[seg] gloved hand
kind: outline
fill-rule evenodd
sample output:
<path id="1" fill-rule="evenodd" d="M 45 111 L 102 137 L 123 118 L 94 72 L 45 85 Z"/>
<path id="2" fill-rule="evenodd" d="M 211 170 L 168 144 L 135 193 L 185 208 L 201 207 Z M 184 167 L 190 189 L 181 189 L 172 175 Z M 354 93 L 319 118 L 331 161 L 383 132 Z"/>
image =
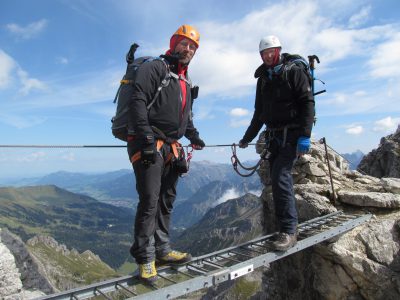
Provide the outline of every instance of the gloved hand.
<path id="1" fill-rule="evenodd" d="M 248 147 L 248 143 L 244 142 L 242 138 L 239 142 L 238 146 L 241 148 L 247 148 Z"/>
<path id="2" fill-rule="evenodd" d="M 205 145 L 204 141 L 202 139 L 198 137 L 193 137 L 195 138 L 190 139 L 191 145 L 193 149 L 198 150 L 202 150 Z"/>
<path id="3" fill-rule="evenodd" d="M 154 164 L 156 159 L 157 151 L 155 142 L 153 136 L 145 136 L 141 151 L 141 162 L 146 165 Z"/>
<path id="4" fill-rule="evenodd" d="M 297 154 L 300 155 L 306 154 L 309 151 L 310 147 L 310 137 L 300 136 L 297 143 Z"/>

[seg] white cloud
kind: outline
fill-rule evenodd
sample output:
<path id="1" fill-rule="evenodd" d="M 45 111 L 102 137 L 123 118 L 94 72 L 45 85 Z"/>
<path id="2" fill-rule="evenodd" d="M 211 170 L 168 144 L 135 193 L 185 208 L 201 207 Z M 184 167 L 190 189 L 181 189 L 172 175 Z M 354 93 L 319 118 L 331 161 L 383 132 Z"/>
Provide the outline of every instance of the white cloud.
<path id="1" fill-rule="evenodd" d="M 378 132 L 391 133 L 395 132 L 400 123 L 400 118 L 393 118 L 389 116 L 383 119 L 379 120 L 374 123 L 375 125 L 373 129 L 374 131 Z"/>
<path id="2" fill-rule="evenodd" d="M 363 131 L 363 127 L 360 125 L 352 127 L 351 127 L 347 129 L 346 128 L 346 133 L 350 134 L 351 135 L 360 135 Z"/>
<path id="3" fill-rule="evenodd" d="M 389 40 L 378 43 L 375 50 L 372 52 L 374 53 L 368 63 L 371 68 L 371 75 L 376 78 L 385 78 L 400 77 L 400 50 L 400 33 L 395 34 L 397 35 L 392 36 Z"/>
<path id="4" fill-rule="evenodd" d="M 246 116 L 250 114 L 250 111 L 246 109 L 242 108 L 233 108 L 232 110 L 231 108 L 230 115 L 236 117 L 241 117 Z"/>
<path id="5" fill-rule="evenodd" d="M 349 20 L 349 26 L 350 28 L 354 28 L 359 27 L 359 26 L 364 24 L 369 18 L 371 11 L 371 6 L 368 6 L 364 7 L 357 13 L 351 16 Z"/>
<path id="6" fill-rule="evenodd" d="M 6 25 L 6 27 L 9 31 L 10 32 L 19 38 L 26 39 L 30 39 L 35 37 L 41 33 L 46 27 L 48 23 L 49 22 L 45 19 L 41 19 L 41 20 L 31 23 L 24 27 L 18 24 L 13 23 L 9 24 Z"/>
<path id="7" fill-rule="evenodd" d="M 240 197 L 240 195 L 236 190 L 235 188 L 231 188 L 227 190 L 226 190 L 224 194 L 217 200 L 216 199 L 215 206 L 216 206 L 227 201 L 231 199 L 234 199 Z"/>
<path id="8" fill-rule="evenodd" d="M 0 89 L 3 89 L 8 87 L 12 81 L 12 76 L 11 74 L 16 65 L 14 60 L 2 50 L 0 48 Z"/>
<path id="9" fill-rule="evenodd" d="M 395 112 L 399 112 L 400 108 L 398 94 L 396 91 L 400 91 L 399 87 L 394 83 L 392 87 L 393 91 L 389 93 L 389 86 L 384 84 L 374 87 L 372 91 L 360 90 L 352 91 L 350 86 L 350 90 L 334 93 L 333 93 L 332 97 L 329 93 L 323 98 L 316 100 L 316 108 L 318 116 L 333 116 L 354 114 Z"/>
<path id="10" fill-rule="evenodd" d="M 377 43 L 389 38 L 397 32 L 394 25 L 373 26 L 356 29 L 347 28 L 338 23 L 337 19 L 344 18 L 340 14 L 336 15 L 329 12 L 324 15 L 317 1 L 283 1 L 279 3 L 269 5 L 262 9 L 249 13 L 240 19 L 230 22 L 209 21 L 198 24 L 198 28 L 202 35 L 202 43 L 191 65 L 191 72 L 194 80 L 198 81 L 204 95 L 212 94 L 227 98 L 232 97 L 245 97 L 254 92 L 256 83 L 253 75 L 255 70 L 262 62 L 258 53 L 258 45 L 260 37 L 273 33 L 279 37 L 283 45 L 283 51 L 300 54 L 304 56 L 316 53 L 323 63 L 320 68 L 327 69 L 337 61 L 359 56 L 375 57 L 377 52 L 375 50 Z M 369 15 L 370 8 L 364 7 L 359 14 L 350 17 L 351 23 L 361 25 Z M 349 7 L 354 11 L 354 3 L 342 3 L 341 9 L 345 11 Z"/>
<path id="11" fill-rule="evenodd" d="M 18 75 L 20 79 L 22 86 L 20 90 L 21 94 L 25 96 L 29 94 L 31 90 L 46 90 L 47 88 L 46 84 L 37 79 L 29 77 L 27 72 L 21 69 L 18 70 Z"/>

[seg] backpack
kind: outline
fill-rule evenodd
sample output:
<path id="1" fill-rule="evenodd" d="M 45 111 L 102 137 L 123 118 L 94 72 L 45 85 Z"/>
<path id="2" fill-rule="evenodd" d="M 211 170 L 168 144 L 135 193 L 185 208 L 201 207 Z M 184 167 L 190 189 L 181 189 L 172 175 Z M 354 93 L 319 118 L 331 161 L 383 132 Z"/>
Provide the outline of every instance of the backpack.
<path id="1" fill-rule="evenodd" d="M 283 75 L 283 79 L 285 80 L 290 84 L 288 80 L 288 71 L 295 65 L 299 67 L 304 71 L 308 78 L 310 85 L 311 88 L 313 88 L 313 78 L 311 74 L 311 71 L 310 66 L 307 60 L 301 56 L 297 54 L 282 53 L 282 61 L 284 66 Z"/>
<path id="2" fill-rule="evenodd" d="M 129 120 L 129 108 L 137 73 L 137 71 L 142 64 L 150 61 L 159 60 L 163 61 L 167 69 L 167 76 L 162 80 L 161 84 L 157 89 L 153 98 L 147 106 L 148 112 L 156 100 L 162 88 L 168 86 L 170 75 L 168 64 L 162 57 L 156 57 L 146 56 L 135 59 L 134 54 L 139 45 L 138 46 L 135 42 L 130 48 L 126 56 L 127 67 L 126 72 L 121 81 L 113 102 L 116 103 L 116 112 L 111 120 L 112 124 L 112 133 L 114 137 L 126 142 L 129 135 L 134 135 L 134 126 L 135 128 L 134 120 Z"/>
<path id="3" fill-rule="evenodd" d="M 284 66 L 283 75 L 283 79 L 286 80 L 290 88 L 290 83 L 288 79 L 288 71 L 295 65 L 301 68 L 307 76 L 313 95 L 315 95 L 314 90 L 314 80 L 313 75 L 312 75 L 310 66 L 307 60 L 301 56 L 297 54 L 282 53 L 283 62 Z M 317 120 L 316 116 L 315 107 L 314 109 L 314 126 Z"/>

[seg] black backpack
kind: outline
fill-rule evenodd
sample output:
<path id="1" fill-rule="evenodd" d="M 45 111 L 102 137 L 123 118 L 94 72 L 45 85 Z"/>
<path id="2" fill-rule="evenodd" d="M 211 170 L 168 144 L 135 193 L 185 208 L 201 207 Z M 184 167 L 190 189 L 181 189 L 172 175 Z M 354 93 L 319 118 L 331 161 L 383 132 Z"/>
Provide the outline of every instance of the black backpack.
<path id="1" fill-rule="evenodd" d="M 168 86 L 170 77 L 169 67 L 166 61 L 160 57 L 156 57 L 146 56 L 135 59 L 134 54 L 139 45 L 138 46 L 135 42 L 130 48 L 126 56 L 127 66 L 126 72 L 121 81 L 113 103 L 117 103 L 116 112 L 114 116 L 111 120 L 112 124 L 112 133 L 116 139 L 117 138 L 123 141 L 127 141 L 128 135 L 134 135 L 134 126 L 135 128 L 134 120 L 129 120 L 129 107 L 133 91 L 133 87 L 136 79 L 137 70 L 143 63 L 155 60 L 159 60 L 163 61 L 167 69 L 167 75 L 162 81 L 160 86 L 158 87 L 152 100 L 147 106 L 147 110 L 149 110 L 156 100 L 162 88 Z"/>
<path id="2" fill-rule="evenodd" d="M 282 53 L 282 62 L 284 66 L 283 75 L 283 79 L 288 81 L 289 83 L 287 76 L 289 70 L 295 65 L 301 68 L 307 76 L 311 87 L 312 87 L 313 79 L 311 73 L 310 65 L 309 64 L 307 60 L 301 56 L 297 54 Z"/>

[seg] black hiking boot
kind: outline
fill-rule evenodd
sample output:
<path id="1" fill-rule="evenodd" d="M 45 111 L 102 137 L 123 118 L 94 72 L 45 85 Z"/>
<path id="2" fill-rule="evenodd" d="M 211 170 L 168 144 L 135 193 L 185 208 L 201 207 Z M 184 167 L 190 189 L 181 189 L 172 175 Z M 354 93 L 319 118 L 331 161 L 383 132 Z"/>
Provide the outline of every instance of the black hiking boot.
<path id="1" fill-rule="evenodd" d="M 297 234 L 291 234 L 280 232 L 275 238 L 275 239 L 272 243 L 272 248 L 277 251 L 285 251 L 294 246 L 297 242 Z"/>

